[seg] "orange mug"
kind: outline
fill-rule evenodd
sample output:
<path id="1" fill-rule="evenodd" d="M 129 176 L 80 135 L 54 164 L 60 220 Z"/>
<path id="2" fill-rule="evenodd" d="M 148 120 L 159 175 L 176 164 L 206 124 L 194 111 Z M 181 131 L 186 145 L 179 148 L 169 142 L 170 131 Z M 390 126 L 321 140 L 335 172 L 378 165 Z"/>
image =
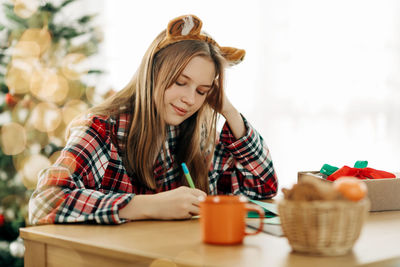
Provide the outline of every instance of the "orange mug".
<path id="1" fill-rule="evenodd" d="M 257 234 L 261 232 L 263 227 L 264 211 L 261 207 L 247 203 L 247 199 L 243 196 L 225 195 L 217 195 L 215 196 L 208 196 L 200 200 L 200 221 L 202 237 L 203 242 L 211 244 L 231 245 L 236 244 L 242 244 L 244 236 Z M 248 211 L 255 211 L 259 214 L 260 222 L 258 229 L 254 232 L 246 232 L 246 227 L 245 220 Z"/>

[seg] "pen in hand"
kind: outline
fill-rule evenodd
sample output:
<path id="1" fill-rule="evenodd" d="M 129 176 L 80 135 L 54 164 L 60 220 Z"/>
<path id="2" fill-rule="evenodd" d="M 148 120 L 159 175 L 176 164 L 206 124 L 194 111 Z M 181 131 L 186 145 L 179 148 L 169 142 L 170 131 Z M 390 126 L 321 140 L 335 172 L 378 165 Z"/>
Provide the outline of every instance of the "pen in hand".
<path id="1" fill-rule="evenodd" d="M 182 165 L 182 168 L 186 178 L 188 182 L 190 187 L 194 189 L 195 187 L 192 179 L 186 164 L 184 163 L 180 164 Z"/>

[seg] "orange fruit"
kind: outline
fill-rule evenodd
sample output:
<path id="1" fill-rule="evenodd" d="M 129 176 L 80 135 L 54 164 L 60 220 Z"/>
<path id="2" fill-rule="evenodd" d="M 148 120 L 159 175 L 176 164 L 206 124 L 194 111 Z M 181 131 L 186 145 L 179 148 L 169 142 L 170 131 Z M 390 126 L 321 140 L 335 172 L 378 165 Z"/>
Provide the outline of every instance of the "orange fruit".
<path id="1" fill-rule="evenodd" d="M 367 187 L 365 183 L 359 179 L 354 177 L 341 177 L 336 180 L 333 183 L 334 188 L 338 191 L 347 199 L 353 201 L 358 201 L 364 198 L 367 194 Z"/>

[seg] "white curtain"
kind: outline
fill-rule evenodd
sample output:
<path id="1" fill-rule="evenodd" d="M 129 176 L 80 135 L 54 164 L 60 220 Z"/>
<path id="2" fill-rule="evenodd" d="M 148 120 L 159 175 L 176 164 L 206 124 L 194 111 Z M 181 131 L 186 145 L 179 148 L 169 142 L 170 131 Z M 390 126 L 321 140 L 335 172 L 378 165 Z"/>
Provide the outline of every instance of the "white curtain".
<path id="1" fill-rule="evenodd" d="M 221 0 L 217 1 L 139 1 L 103 0 L 102 23 L 105 34 L 103 49 L 107 74 L 101 83 L 104 88 L 121 89 L 129 80 L 139 65 L 141 58 L 149 44 L 160 31 L 165 28 L 170 19 L 183 14 L 195 14 L 203 20 L 203 29 L 212 35 L 220 45 L 237 47 L 246 49 L 247 53 L 244 63 L 227 70 L 227 91 L 231 100 L 263 136 L 270 148 L 281 186 L 286 187 L 296 182 L 298 170 L 319 170 L 325 162 L 340 167 L 353 164 L 358 160 L 368 160 L 370 167 L 394 172 L 399 170 L 400 152 L 400 8 L 397 0 L 346 0 L 327 1 L 313 0 L 291 1 L 254 0 L 244 1 Z"/>

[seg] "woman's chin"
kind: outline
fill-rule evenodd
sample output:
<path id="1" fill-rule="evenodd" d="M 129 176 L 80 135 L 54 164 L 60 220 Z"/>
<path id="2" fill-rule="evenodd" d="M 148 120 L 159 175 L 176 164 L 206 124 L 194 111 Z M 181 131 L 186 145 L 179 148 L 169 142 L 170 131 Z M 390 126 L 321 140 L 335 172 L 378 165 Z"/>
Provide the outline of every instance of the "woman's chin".
<path id="1" fill-rule="evenodd" d="M 167 118 L 166 117 L 165 122 L 167 125 L 176 126 L 180 125 L 184 120 L 185 119 L 179 118 Z"/>

